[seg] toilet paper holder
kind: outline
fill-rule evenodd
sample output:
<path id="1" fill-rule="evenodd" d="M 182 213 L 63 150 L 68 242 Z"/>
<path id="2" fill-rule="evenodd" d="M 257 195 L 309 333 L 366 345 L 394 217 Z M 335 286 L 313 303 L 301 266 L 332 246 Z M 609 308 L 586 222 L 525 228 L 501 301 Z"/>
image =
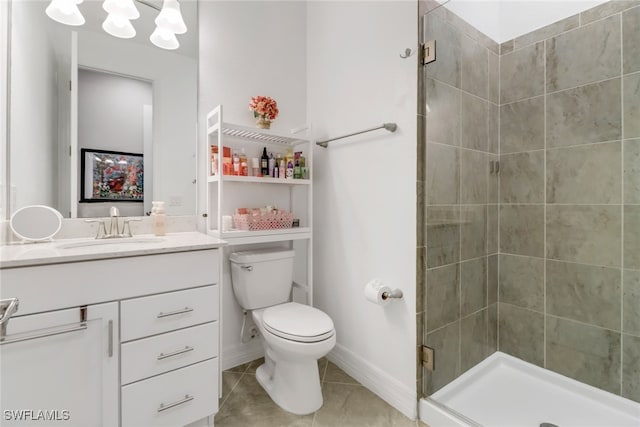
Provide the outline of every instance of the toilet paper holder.
<path id="1" fill-rule="evenodd" d="M 404 296 L 402 290 L 398 289 L 395 289 L 390 292 L 383 292 L 382 297 L 383 300 L 392 299 L 400 299 Z"/>

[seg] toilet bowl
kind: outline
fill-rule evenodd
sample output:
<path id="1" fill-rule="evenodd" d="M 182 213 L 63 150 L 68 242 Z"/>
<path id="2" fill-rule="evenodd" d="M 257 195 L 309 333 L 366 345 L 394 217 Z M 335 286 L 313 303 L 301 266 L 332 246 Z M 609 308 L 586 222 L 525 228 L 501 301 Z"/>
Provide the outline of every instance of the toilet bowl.
<path id="1" fill-rule="evenodd" d="M 265 363 L 256 370 L 256 378 L 275 403 L 288 412 L 300 415 L 312 413 L 318 410 L 323 404 L 317 360 L 327 354 L 336 344 L 336 335 L 333 323 L 330 317 L 322 311 L 312 307 L 294 302 L 289 302 L 292 286 L 294 252 L 279 250 L 259 250 L 232 253 L 230 256 L 232 284 L 236 300 L 246 310 L 250 310 L 254 321 L 258 328 L 265 353 Z"/>
<path id="2" fill-rule="evenodd" d="M 311 307 L 292 302 L 252 312 L 253 318 L 260 332 L 265 353 L 265 363 L 256 370 L 256 378 L 275 403 L 288 412 L 301 415 L 312 413 L 321 408 L 323 403 L 317 360 L 325 355 L 335 346 L 336 336 L 332 321 L 325 313 Z M 305 330 L 300 327 L 300 319 L 304 319 L 307 324 L 311 323 L 308 317 L 315 317 L 320 321 L 315 328 Z M 273 318 L 277 319 L 277 330 L 274 326 Z M 306 317 L 296 317 L 302 314 Z M 275 310 L 277 316 L 273 316 Z"/>

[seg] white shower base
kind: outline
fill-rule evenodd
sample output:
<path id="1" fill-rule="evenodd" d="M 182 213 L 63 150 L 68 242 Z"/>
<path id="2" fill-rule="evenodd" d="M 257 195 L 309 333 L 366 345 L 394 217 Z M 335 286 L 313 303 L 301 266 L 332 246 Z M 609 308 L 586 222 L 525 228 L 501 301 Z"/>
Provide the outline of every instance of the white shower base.
<path id="1" fill-rule="evenodd" d="M 431 427 L 457 426 L 464 427 L 484 426 L 489 427 L 537 427 L 542 423 L 551 423 L 561 427 L 640 427 L 640 404 L 520 360 L 501 352 L 497 352 L 437 392 L 428 399 L 422 399 L 419 406 L 420 418 Z"/>

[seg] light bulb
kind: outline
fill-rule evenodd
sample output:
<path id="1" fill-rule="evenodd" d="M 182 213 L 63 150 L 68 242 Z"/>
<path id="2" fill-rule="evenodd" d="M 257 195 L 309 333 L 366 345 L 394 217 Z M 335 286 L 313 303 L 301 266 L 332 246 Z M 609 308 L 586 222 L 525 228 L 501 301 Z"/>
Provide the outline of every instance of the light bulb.
<path id="1" fill-rule="evenodd" d="M 177 0 L 164 0 L 163 8 L 155 20 L 156 26 L 169 30 L 175 34 L 186 34 L 187 28 L 180 11 L 180 6 Z"/>
<path id="2" fill-rule="evenodd" d="M 140 14 L 134 4 L 133 0 L 105 0 L 103 4 L 103 9 L 112 15 L 129 20 L 133 20 L 139 18 Z"/>
<path id="3" fill-rule="evenodd" d="M 75 0 L 52 0 L 48 7 L 45 9 L 46 14 L 52 19 L 63 24 L 74 26 L 79 26 L 84 24 L 85 20 L 78 7 L 77 6 L 82 0 L 79 1 Z"/>
<path id="4" fill-rule="evenodd" d="M 165 28 L 157 27 L 156 28 L 150 37 L 150 41 L 155 45 L 161 48 L 169 50 L 174 50 L 179 47 L 179 43 L 174 33 Z"/>
<path id="5" fill-rule="evenodd" d="M 131 38 L 135 36 L 136 32 L 129 20 L 113 14 L 109 14 L 103 24 L 102 27 L 106 32 L 115 37 L 122 38 Z"/>

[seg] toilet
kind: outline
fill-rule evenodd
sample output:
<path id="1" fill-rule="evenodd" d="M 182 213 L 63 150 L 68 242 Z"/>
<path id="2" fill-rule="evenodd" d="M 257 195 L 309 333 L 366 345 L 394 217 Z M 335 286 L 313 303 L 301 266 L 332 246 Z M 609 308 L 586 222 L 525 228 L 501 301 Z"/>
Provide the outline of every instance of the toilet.
<path id="1" fill-rule="evenodd" d="M 230 255 L 232 284 L 235 296 L 240 306 L 244 309 L 250 311 L 260 333 L 265 353 L 265 363 L 256 370 L 256 378 L 274 402 L 286 411 L 300 415 L 312 413 L 318 410 L 323 404 L 317 360 L 326 355 L 336 344 L 336 335 L 333 323 L 330 317 L 322 311 L 312 307 L 294 302 L 289 302 L 293 283 L 293 250 L 271 250 L 238 251 Z"/>

